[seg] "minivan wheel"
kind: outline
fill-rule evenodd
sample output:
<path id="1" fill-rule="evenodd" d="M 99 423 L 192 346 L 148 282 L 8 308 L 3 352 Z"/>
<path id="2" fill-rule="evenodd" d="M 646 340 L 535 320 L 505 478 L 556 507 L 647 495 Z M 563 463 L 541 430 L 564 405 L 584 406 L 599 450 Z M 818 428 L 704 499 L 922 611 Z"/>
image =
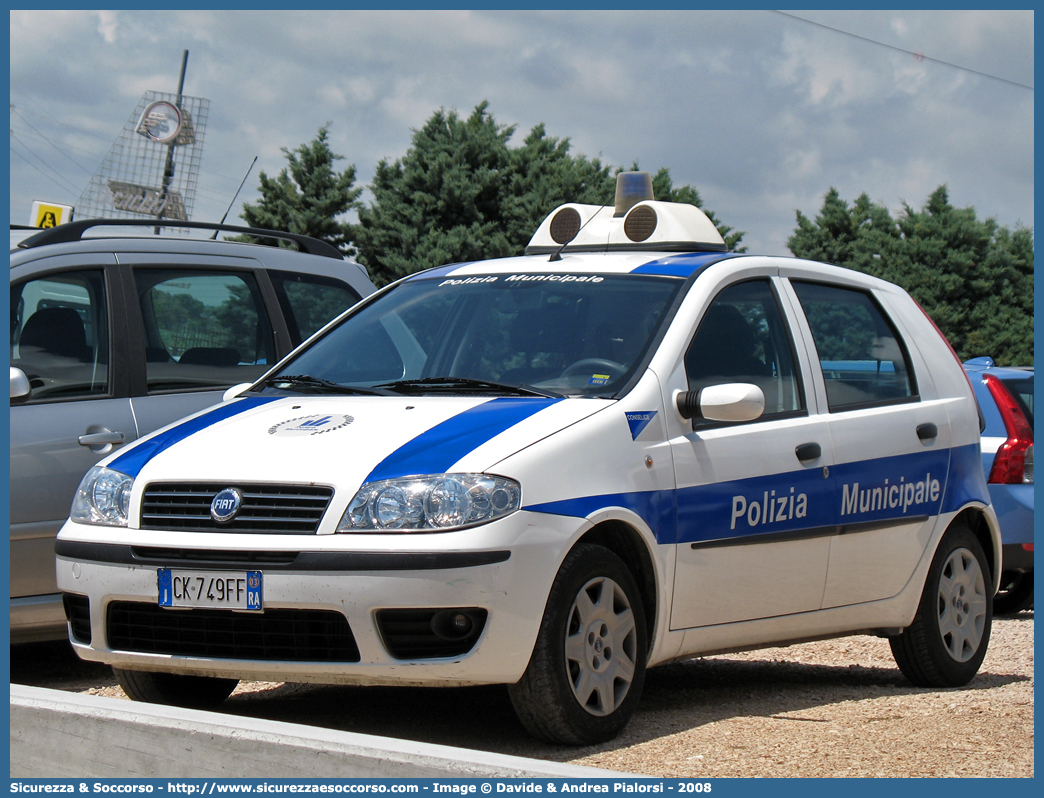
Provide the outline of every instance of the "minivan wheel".
<path id="1" fill-rule="evenodd" d="M 647 639 L 644 611 L 635 580 L 620 558 L 600 545 L 580 544 L 567 556 L 553 584 L 530 663 L 521 680 L 508 688 L 514 710 L 529 733 L 548 742 L 582 745 L 597 743 L 613 738 L 629 720 L 639 700 L 645 676 Z"/>
<path id="2" fill-rule="evenodd" d="M 962 525 L 954 525 L 944 536 L 932 562 L 914 621 L 900 635 L 889 638 L 894 658 L 903 674 L 916 685 L 930 687 L 952 687 L 964 685 L 974 677 L 983 661 L 989 642 L 993 608 L 988 566 L 981 545 L 968 528 Z"/>
<path id="3" fill-rule="evenodd" d="M 232 692 L 238 684 L 239 679 L 231 679 L 128 670 L 112 667 L 119 685 L 131 700 L 196 709 L 211 709 L 220 705 Z"/>
<path id="4" fill-rule="evenodd" d="M 1002 572 L 999 592 L 995 595 L 993 604 L 994 616 L 1014 614 L 1033 606 L 1034 600 L 1034 584 L 1033 571 L 1028 572 Z"/>

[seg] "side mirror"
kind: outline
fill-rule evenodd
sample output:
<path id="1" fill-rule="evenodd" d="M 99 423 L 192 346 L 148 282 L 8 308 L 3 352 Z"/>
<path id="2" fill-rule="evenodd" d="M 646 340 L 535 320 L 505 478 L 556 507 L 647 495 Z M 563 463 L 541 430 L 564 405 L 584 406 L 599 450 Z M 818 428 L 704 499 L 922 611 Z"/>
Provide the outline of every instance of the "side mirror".
<path id="1" fill-rule="evenodd" d="M 742 422 L 755 420 L 765 412 L 765 398 L 762 389 L 756 385 L 745 383 L 727 383 L 709 386 L 698 391 L 679 391 L 676 395 L 676 406 L 681 416 L 686 419 L 701 418 L 712 421 L 733 422 Z"/>
<path id="2" fill-rule="evenodd" d="M 241 393 L 250 387 L 254 383 L 243 383 L 232 386 L 223 393 L 222 401 L 226 402 L 237 397 Z"/>
<path id="3" fill-rule="evenodd" d="M 11 381 L 10 390 L 10 396 L 11 400 L 22 400 L 29 396 L 31 389 L 29 381 L 25 373 L 20 369 L 16 367 L 10 367 L 10 377 Z"/>

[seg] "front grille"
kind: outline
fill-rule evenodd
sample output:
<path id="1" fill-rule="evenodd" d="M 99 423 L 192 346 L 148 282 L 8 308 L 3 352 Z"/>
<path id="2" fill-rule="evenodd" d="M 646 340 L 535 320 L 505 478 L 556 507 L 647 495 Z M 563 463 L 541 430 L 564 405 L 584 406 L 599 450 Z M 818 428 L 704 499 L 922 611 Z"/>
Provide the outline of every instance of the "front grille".
<path id="1" fill-rule="evenodd" d="M 142 501 L 140 528 L 207 532 L 216 531 L 245 533 L 315 534 L 333 493 L 332 487 L 220 483 L 153 483 L 146 486 Z M 242 506 L 235 518 L 225 523 L 217 523 L 210 515 L 210 504 L 218 493 L 229 487 L 236 487 L 243 496 Z"/>
<path id="2" fill-rule="evenodd" d="M 154 604 L 135 602 L 114 602 L 109 604 L 107 616 L 108 647 L 117 650 L 146 653 L 226 659 L 250 659 L 267 661 L 322 662 L 359 662 L 359 651 L 346 618 L 338 612 L 321 610 L 271 609 L 260 613 L 240 613 L 227 610 L 205 609 L 178 610 L 164 609 Z"/>
<path id="3" fill-rule="evenodd" d="M 89 645 L 92 639 L 90 616 L 90 606 L 89 597 L 77 594 L 63 593 L 63 605 L 72 638 L 77 642 Z"/>
<path id="4" fill-rule="evenodd" d="M 425 608 L 421 609 L 389 609 L 376 611 L 376 621 L 383 641 L 390 654 L 398 660 L 411 660 L 461 656 L 473 648 L 484 627 L 488 611 L 480 608 Z M 457 622 L 463 617 L 467 622 L 461 626 Z"/>

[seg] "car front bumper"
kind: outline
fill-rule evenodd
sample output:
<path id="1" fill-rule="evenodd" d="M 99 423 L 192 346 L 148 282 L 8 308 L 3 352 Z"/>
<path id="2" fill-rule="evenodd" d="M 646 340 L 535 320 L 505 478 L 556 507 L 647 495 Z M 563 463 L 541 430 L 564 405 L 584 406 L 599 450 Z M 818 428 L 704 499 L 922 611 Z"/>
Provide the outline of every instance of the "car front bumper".
<path id="1" fill-rule="evenodd" d="M 56 568 L 61 592 L 76 595 L 90 617 L 71 624 L 71 640 L 81 658 L 132 669 L 277 681 L 359 684 L 471 684 L 514 683 L 527 668 L 554 575 L 571 539 L 579 532 L 577 519 L 522 511 L 482 527 L 438 534 L 305 537 L 182 533 L 162 533 L 162 547 L 157 545 L 157 534 L 67 523 L 58 539 Z M 266 635 L 281 627 L 276 617 L 302 618 L 311 613 L 333 613 L 347 621 L 357 654 L 317 662 L 303 637 L 301 650 L 290 656 L 256 655 L 257 647 L 217 646 L 224 654 L 212 657 L 195 639 L 209 622 L 184 630 L 184 618 L 198 610 L 158 608 L 157 572 L 160 567 L 221 572 L 263 571 L 264 621 L 254 612 L 208 610 L 220 631 L 208 631 L 209 636 Z M 448 656 L 397 656 L 382 610 L 476 610 L 483 627 L 469 650 Z M 128 608 L 142 628 L 117 634 L 112 625 Z M 329 635 L 305 624 L 293 634 Z M 180 635 L 191 637 L 188 643 L 169 642 Z M 283 563 L 259 562 L 278 554 Z"/>

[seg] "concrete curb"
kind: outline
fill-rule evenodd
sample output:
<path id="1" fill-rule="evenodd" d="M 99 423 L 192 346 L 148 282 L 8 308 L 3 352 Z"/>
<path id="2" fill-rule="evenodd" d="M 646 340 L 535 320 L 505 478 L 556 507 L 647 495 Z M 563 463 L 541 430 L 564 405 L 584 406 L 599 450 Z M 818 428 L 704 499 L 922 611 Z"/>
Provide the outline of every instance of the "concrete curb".
<path id="1" fill-rule="evenodd" d="M 10 774 L 12 778 L 72 777 L 131 778 L 507 778 L 511 777 L 600 779 L 635 776 L 612 771 L 286 723 L 219 714 L 11 684 Z"/>

